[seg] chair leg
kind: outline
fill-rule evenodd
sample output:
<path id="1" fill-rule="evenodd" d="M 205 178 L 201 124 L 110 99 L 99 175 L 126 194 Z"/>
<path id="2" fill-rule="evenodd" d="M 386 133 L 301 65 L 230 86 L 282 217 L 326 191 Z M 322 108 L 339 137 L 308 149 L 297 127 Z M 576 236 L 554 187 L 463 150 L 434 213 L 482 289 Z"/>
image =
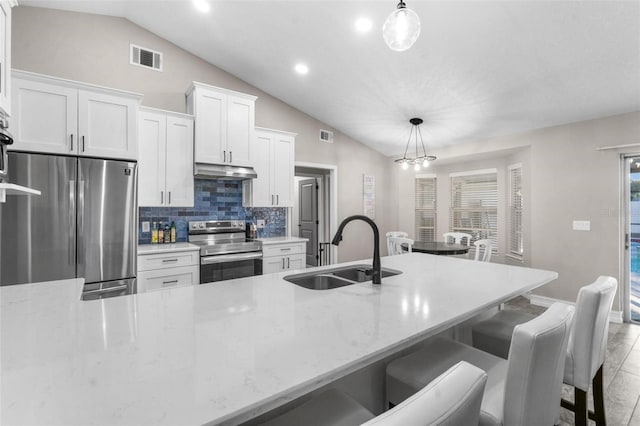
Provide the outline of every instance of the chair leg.
<path id="1" fill-rule="evenodd" d="M 604 403 L 603 386 L 603 365 L 601 365 L 594 377 L 592 382 L 592 386 L 594 398 L 594 419 L 597 426 L 606 426 L 605 409 Z"/>
<path id="2" fill-rule="evenodd" d="M 574 410 L 575 416 L 575 426 L 586 426 L 587 424 L 588 411 L 587 402 L 587 393 L 584 391 L 576 387 L 574 390 L 574 394 L 575 406 Z"/>

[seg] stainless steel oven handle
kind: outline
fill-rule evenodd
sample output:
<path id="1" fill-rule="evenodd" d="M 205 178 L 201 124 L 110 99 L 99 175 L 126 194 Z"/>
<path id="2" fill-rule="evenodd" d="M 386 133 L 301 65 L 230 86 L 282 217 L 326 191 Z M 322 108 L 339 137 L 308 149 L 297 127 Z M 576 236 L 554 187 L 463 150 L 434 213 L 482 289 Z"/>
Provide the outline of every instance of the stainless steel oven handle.
<path id="1" fill-rule="evenodd" d="M 245 260 L 258 259 L 262 258 L 262 252 L 253 252 L 251 253 L 245 253 L 225 255 L 215 256 L 201 257 L 200 261 L 201 265 L 221 263 L 227 262 L 240 261 Z"/>

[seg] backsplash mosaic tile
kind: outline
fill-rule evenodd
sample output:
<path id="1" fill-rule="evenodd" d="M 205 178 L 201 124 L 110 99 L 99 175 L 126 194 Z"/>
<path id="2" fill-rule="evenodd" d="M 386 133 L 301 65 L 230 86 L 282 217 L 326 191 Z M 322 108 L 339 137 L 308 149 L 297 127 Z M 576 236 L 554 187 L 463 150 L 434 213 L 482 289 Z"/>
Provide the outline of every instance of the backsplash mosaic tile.
<path id="1" fill-rule="evenodd" d="M 188 242 L 188 222 L 200 220 L 242 220 L 246 222 L 254 222 L 259 219 L 266 220 L 265 228 L 259 231 L 259 237 L 273 237 L 286 235 L 286 208 L 246 208 L 242 206 L 242 181 L 195 179 L 194 186 L 195 194 L 194 207 L 139 207 L 139 217 L 138 240 L 139 244 L 151 244 L 151 232 L 142 232 L 142 222 L 170 224 L 175 221 L 177 233 L 176 238 L 178 242 Z"/>

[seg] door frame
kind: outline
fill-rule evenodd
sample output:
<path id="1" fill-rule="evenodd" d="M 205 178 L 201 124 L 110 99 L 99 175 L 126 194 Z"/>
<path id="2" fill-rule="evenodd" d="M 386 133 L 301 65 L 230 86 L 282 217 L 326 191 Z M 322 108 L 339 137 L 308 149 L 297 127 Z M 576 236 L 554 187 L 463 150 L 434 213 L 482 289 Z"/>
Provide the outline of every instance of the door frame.
<path id="1" fill-rule="evenodd" d="M 320 163 L 297 161 L 294 162 L 294 167 L 304 167 L 328 171 L 329 181 L 328 189 L 329 193 L 329 214 L 327 219 L 328 225 L 329 235 L 335 235 L 337 228 L 338 206 L 338 166 L 336 165 Z M 291 236 L 291 230 L 293 225 L 292 208 L 288 208 L 289 213 L 287 216 L 287 232 L 288 236 Z M 331 244 L 330 259 L 330 264 L 336 263 L 338 256 L 338 247 Z"/>
<path id="2" fill-rule="evenodd" d="M 628 164 L 630 159 L 640 157 L 640 152 L 634 153 L 630 152 L 620 154 L 620 189 L 621 187 L 620 199 L 621 211 L 624 212 L 621 218 L 620 223 L 621 230 L 620 235 L 620 262 L 621 272 L 620 276 L 623 281 L 619 287 L 620 293 L 620 300 L 623 322 L 628 323 L 638 323 L 631 321 L 631 272 L 631 210 L 629 169 Z"/>

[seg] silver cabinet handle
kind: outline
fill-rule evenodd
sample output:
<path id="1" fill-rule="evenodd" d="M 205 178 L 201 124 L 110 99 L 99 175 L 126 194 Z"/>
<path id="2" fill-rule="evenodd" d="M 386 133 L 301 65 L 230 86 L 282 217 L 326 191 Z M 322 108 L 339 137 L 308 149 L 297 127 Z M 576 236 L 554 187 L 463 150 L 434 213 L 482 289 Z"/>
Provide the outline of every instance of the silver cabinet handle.
<path id="1" fill-rule="evenodd" d="M 179 260 L 176 258 L 174 259 L 166 259 L 162 260 L 163 263 L 176 262 Z"/>
<path id="2" fill-rule="evenodd" d="M 85 150 L 85 137 L 83 134 L 82 139 L 82 152 L 86 151 Z"/>
<path id="3" fill-rule="evenodd" d="M 276 198 L 276 205 L 279 205 L 279 196 L 277 193 Z"/>
<path id="4" fill-rule="evenodd" d="M 169 191 L 168 194 L 168 204 L 171 204 L 171 191 Z"/>
<path id="5" fill-rule="evenodd" d="M 285 268 L 285 258 L 282 258 L 282 267 L 284 271 Z"/>
<path id="6" fill-rule="evenodd" d="M 230 159 L 229 162 L 232 163 L 232 151 L 230 151 L 229 154 Z"/>
<path id="7" fill-rule="evenodd" d="M 177 278 L 176 280 L 167 281 L 163 281 L 162 285 L 171 284 L 177 284 L 178 282 Z"/>
<path id="8" fill-rule="evenodd" d="M 279 250 L 284 251 L 289 251 L 293 248 L 289 247 L 287 248 L 282 248 Z"/>
<path id="9" fill-rule="evenodd" d="M 161 200 L 160 204 L 164 204 L 164 193 L 165 192 L 161 191 Z"/>
<path id="10" fill-rule="evenodd" d="M 272 199 L 272 200 L 271 204 L 274 205 L 274 195 L 271 195 Z"/>
<path id="11" fill-rule="evenodd" d="M 74 143 L 73 138 L 74 140 L 74 136 L 72 133 L 70 136 L 70 151 L 73 151 Z"/>
<path id="12" fill-rule="evenodd" d="M 290 269 L 290 259 L 291 258 L 287 257 L 287 268 Z"/>
<path id="13" fill-rule="evenodd" d="M 223 162 L 226 163 L 226 151 L 227 150 L 223 151 Z"/>

